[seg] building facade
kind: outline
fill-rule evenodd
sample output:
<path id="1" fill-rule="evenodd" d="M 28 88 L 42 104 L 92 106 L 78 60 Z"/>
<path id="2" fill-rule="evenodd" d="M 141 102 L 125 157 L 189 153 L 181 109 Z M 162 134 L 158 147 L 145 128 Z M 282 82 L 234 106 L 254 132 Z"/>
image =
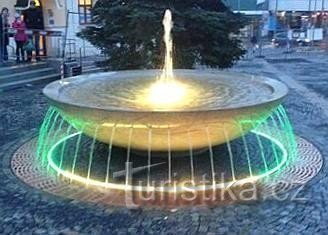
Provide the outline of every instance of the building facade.
<path id="1" fill-rule="evenodd" d="M 269 10 L 274 11 L 295 11 L 303 12 L 324 11 L 328 11 L 328 0 L 268 0 L 268 2 Z"/>
<path id="2" fill-rule="evenodd" d="M 41 48 L 44 54 L 50 57 L 60 57 L 63 47 L 63 40 L 67 31 L 67 43 L 66 50 L 78 53 L 81 51 L 83 56 L 94 55 L 99 54 L 99 50 L 95 48 L 86 41 L 76 36 L 82 29 L 91 23 L 91 19 L 90 10 L 96 0 L 1 0 L 0 3 L 0 8 L 7 7 L 10 12 L 10 22 L 14 21 L 14 16 L 17 12 L 20 13 L 29 8 L 31 1 L 36 1 L 36 6 L 42 9 L 44 25 L 44 31 L 39 33 L 42 35 L 41 42 Z"/>
<path id="3" fill-rule="evenodd" d="M 224 0 L 225 4 L 232 10 L 235 12 L 238 12 L 243 13 L 247 15 L 260 15 L 267 11 L 268 11 L 268 1 L 264 0 Z"/>
<path id="4" fill-rule="evenodd" d="M 328 0 L 225 0 L 226 4 L 235 12 L 240 12 L 252 16 L 257 16 L 258 21 L 254 21 L 257 28 L 263 28 L 264 34 L 268 32 L 275 33 L 281 31 L 293 31 L 297 30 L 301 32 L 306 36 L 308 40 L 322 40 L 325 34 L 327 36 L 328 28 Z"/>
<path id="5" fill-rule="evenodd" d="M 328 11 L 328 0 L 224 0 L 227 6 L 228 6 L 234 11 L 238 12 L 251 13 L 255 13 L 261 11 L 298 11 L 303 12 L 324 11 Z"/>

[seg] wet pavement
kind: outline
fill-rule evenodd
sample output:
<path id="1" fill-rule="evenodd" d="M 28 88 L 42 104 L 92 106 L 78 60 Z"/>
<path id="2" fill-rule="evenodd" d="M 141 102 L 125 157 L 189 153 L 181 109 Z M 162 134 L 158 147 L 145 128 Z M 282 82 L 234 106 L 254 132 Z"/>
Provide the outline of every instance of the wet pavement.
<path id="1" fill-rule="evenodd" d="M 92 205 L 56 197 L 37 191 L 22 183 L 11 173 L 9 166 L 10 155 L 25 141 L 37 134 L 41 122 L 47 108 L 47 103 L 41 92 L 42 86 L 33 86 L 13 90 L 0 93 L 0 177 L 1 181 L 0 194 L 0 234 L 131 234 L 193 234 L 197 233 L 204 234 L 322 234 L 328 234 L 328 181 L 327 174 L 328 168 L 326 164 L 318 176 L 298 192 L 296 200 L 272 200 L 247 204 L 239 204 L 208 208 L 193 208 L 170 211 L 165 210 L 145 209 L 130 210 L 126 208 L 111 207 L 104 208 L 98 205 Z M 328 151 L 328 54 L 320 53 L 296 53 L 287 56 L 283 54 L 273 54 L 264 59 L 251 58 L 240 62 L 232 70 L 268 76 L 286 83 L 290 89 L 290 94 L 284 102 L 297 135 L 301 136 L 312 142 L 319 148 L 326 160 Z"/>

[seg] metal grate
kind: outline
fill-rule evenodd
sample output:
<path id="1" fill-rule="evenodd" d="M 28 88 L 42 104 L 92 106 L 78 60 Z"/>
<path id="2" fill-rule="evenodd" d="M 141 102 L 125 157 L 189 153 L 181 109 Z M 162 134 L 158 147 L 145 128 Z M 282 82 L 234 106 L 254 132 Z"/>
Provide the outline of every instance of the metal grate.
<path id="1" fill-rule="evenodd" d="M 29 185 L 37 189 L 59 196 L 68 198 L 79 201 L 95 203 L 100 205 L 107 206 L 113 205 L 118 206 L 125 206 L 130 205 L 127 195 L 132 192 L 128 192 L 117 190 L 108 190 L 91 186 L 82 185 L 64 178 L 55 174 L 51 174 L 37 162 L 36 152 L 37 146 L 37 139 L 33 139 L 20 147 L 14 154 L 11 161 L 11 167 L 16 176 Z M 323 164 L 323 159 L 318 149 L 306 140 L 301 138 L 297 138 L 298 156 L 279 172 L 264 179 L 257 183 L 259 195 L 263 198 L 268 198 L 278 194 L 284 193 L 301 185 L 305 184 L 318 174 Z M 137 200 L 132 204 L 142 205 L 175 207 L 180 206 L 187 206 L 179 201 L 166 201 L 164 204 L 153 201 L 151 203 L 145 204 Z M 205 205 L 201 200 L 197 200 L 188 204 L 193 206 L 198 205 Z"/>
<path id="2" fill-rule="evenodd" d="M 260 183 L 261 193 L 264 198 L 274 197 L 278 195 L 286 192 L 292 189 L 296 188 L 305 184 L 317 175 L 322 167 L 323 163 L 323 159 L 321 154 L 317 148 L 312 144 L 302 138 L 297 138 L 298 154 L 294 161 L 290 164 L 276 177 L 271 178 L 267 179 Z"/>

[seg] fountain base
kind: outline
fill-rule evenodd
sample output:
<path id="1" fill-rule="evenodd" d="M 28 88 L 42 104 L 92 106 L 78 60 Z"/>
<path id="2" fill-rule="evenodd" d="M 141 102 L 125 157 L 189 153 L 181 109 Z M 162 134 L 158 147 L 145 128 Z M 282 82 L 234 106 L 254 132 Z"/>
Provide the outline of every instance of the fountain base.
<path id="1" fill-rule="evenodd" d="M 31 156 L 36 168 L 49 178 L 70 185 L 76 185 L 94 195 L 101 193 L 104 201 L 109 200 L 111 204 L 131 206 L 150 206 L 171 207 L 220 204 L 235 201 L 247 201 L 259 198 L 259 191 L 262 187 L 266 188 L 292 166 L 304 168 L 307 164 L 299 163 L 300 156 L 298 146 L 286 112 L 282 106 L 278 106 L 269 117 L 265 116 L 261 118 L 234 120 L 232 128 L 242 135 L 225 138 L 225 143 L 218 146 L 213 140 L 218 136 L 228 134 L 227 129 L 216 126 L 210 126 L 206 123 L 201 128 L 203 135 L 197 137 L 205 144 L 204 151 L 200 154 L 198 145 L 189 137 L 195 133 L 190 130 L 191 126 L 181 132 L 174 126 L 147 126 L 147 129 L 134 122 L 130 126 L 115 125 L 116 128 L 124 128 L 125 132 L 112 131 L 106 143 L 98 138 L 100 128 L 85 130 L 90 127 L 90 123 L 67 120 L 63 114 L 55 108 L 50 109 L 42 126 L 38 140 L 38 147 L 32 149 L 36 152 Z M 184 156 L 177 157 L 175 148 L 171 148 L 176 140 L 183 141 L 188 153 Z M 134 146 L 138 145 L 142 141 L 147 154 L 142 158 L 134 152 Z M 165 152 L 158 156 L 158 148 L 153 148 L 155 143 L 166 147 Z M 116 144 L 123 139 L 126 143 L 125 148 L 118 148 Z M 320 164 L 314 171 L 315 175 L 321 167 L 322 160 L 314 162 Z M 147 131 L 141 137 L 136 130 Z M 159 127 L 164 135 L 157 135 Z M 294 184 L 287 176 L 288 185 Z M 176 139 L 177 134 L 184 138 Z M 167 141 L 164 145 L 159 140 Z M 282 186 L 280 181 L 277 186 Z M 93 135 L 89 135 L 93 129 Z M 295 172 L 296 176 L 300 169 Z"/>
<path id="2" fill-rule="evenodd" d="M 296 138 L 298 153 L 294 160 L 290 161 L 288 165 L 277 172 L 256 182 L 256 191 L 252 191 L 249 184 L 243 184 L 243 187 L 235 185 L 229 188 L 210 190 L 205 190 L 195 191 L 195 194 L 185 194 L 173 193 L 159 193 L 155 194 L 155 200 L 143 200 L 150 197 L 145 191 L 141 194 L 136 191 L 124 190 L 109 190 L 105 188 L 95 187 L 81 187 L 80 183 L 68 179 L 59 175 L 49 172 L 38 164 L 38 156 L 36 155 L 37 143 L 37 139 L 32 139 L 21 146 L 13 155 L 11 161 L 11 168 L 15 175 L 27 184 L 42 191 L 59 196 L 83 202 L 89 202 L 104 206 L 126 206 L 130 207 L 141 206 L 146 206 L 166 208 L 173 208 L 191 206 L 209 206 L 241 201 L 245 201 L 245 198 L 238 197 L 238 195 L 246 195 L 247 201 L 254 200 L 261 200 L 269 198 L 274 198 L 306 183 L 319 173 L 323 163 L 323 159 L 318 149 L 313 145 L 307 141 L 301 138 Z M 246 191 L 252 195 L 240 194 L 240 192 L 246 193 Z M 236 198 L 231 197 L 236 194 Z"/>

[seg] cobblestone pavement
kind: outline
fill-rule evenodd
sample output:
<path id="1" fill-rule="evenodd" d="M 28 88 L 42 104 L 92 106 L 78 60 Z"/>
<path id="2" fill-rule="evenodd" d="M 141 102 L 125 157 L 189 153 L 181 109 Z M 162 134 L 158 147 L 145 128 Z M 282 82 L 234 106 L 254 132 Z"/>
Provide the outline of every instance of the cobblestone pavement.
<path id="1" fill-rule="evenodd" d="M 41 86 L 34 86 L 0 93 L 0 177 L 1 181 L 0 194 L 0 234 L 130 234 L 192 234 L 196 233 L 209 234 L 310 234 L 318 233 L 328 235 L 328 191 L 327 164 L 316 178 L 303 188 L 297 196 L 298 200 L 292 200 L 288 199 L 283 201 L 273 200 L 248 204 L 229 205 L 212 208 L 199 208 L 181 209 L 174 211 L 147 209 L 130 210 L 116 207 L 106 208 L 55 197 L 35 190 L 20 182 L 13 176 L 8 167 L 10 155 L 26 140 L 36 134 L 47 107 L 46 101 L 41 93 Z M 291 54 L 288 61 L 281 56 L 272 56 L 270 60 L 252 59 L 242 61 L 232 70 L 269 76 L 283 81 L 290 86 L 290 94 L 284 102 L 294 126 L 296 133 L 314 143 L 322 152 L 327 159 L 328 147 L 327 143 L 328 135 L 327 111 L 328 103 L 327 95 L 328 69 L 328 55 L 320 54 L 313 55 L 307 54 L 298 54 L 294 61 Z"/>

